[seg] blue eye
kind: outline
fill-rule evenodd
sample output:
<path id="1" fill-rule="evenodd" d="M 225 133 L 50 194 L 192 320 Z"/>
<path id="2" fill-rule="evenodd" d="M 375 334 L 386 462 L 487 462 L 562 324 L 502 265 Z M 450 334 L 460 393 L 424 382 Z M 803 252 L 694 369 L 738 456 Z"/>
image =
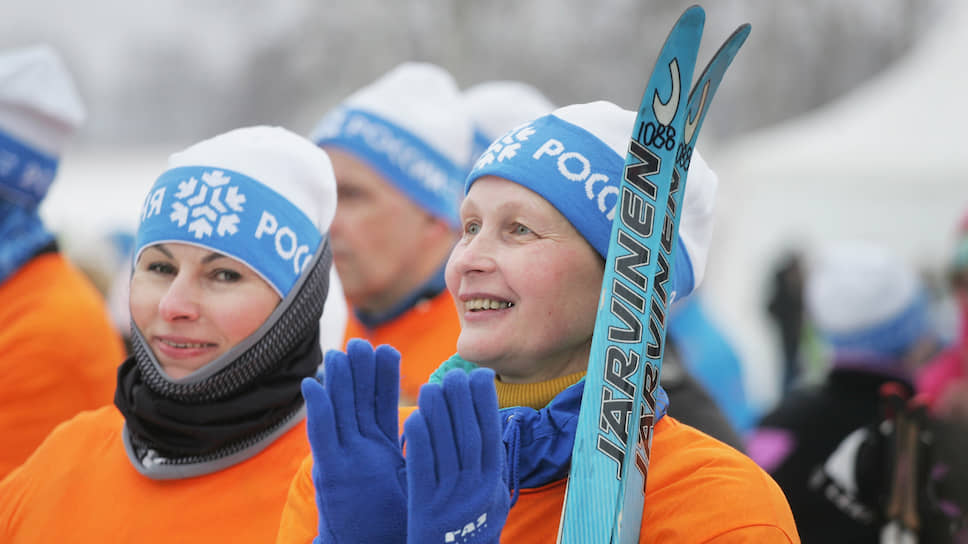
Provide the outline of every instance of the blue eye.
<path id="1" fill-rule="evenodd" d="M 465 227 L 465 232 L 468 234 L 476 234 L 480 232 L 480 225 L 477 223 L 468 223 Z"/>
<path id="2" fill-rule="evenodd" d="M 513 230 L 514 233 L 517 234 L 522 235 L 529 234 L 533 231 L 527 227 L 521 224 L 516 224 Z"/>

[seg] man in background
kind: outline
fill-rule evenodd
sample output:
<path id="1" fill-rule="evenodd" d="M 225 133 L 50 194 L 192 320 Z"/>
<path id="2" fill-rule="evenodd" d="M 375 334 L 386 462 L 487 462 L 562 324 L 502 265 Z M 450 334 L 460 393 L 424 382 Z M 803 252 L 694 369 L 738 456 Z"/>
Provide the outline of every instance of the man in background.
<path id="1" fill-rule="evenodd" d="M 452 76 L 434 64 L 405 63 L 354 93 L 323 117 L 310 137 L 330 155 L 337 182 L 338 204 L 330 232 L 335 264 L 350 311 L 344 338 L 364 337 L 374 344 L 391 344 L 401 352 L 401 403 L 414 403 L 419 389 L 438 365 L 454 353 L 460 328 L 455 306 L 445 287 L 443 268 L 459 233 L 458 208 L 471 151 L 473 127 Z"/>
<path id="2" fill-rule="evenodd" d="M 0 301 L 0 377 L 0 435 L 4 446 L 0 447 L 0 479 L 22 463 L 56 425 L 83 410 L 92 409 L 112 402 L 117 367 L 125 357 L 121 340 L 112 325 L 102 296 L 88 279 L 60 253 L 54 237 L 45 227 L 37 210 L 55 176 L 60 155 L 85 114 L 72 80 L 57 53 L 45 45 L 0 52 Z"/>

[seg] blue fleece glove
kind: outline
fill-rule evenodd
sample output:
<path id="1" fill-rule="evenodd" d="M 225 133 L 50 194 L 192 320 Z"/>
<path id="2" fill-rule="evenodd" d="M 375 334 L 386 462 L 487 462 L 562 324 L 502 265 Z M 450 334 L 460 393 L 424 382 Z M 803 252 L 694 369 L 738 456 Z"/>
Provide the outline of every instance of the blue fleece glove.
<path id="1" fill-rule="evenodd" d="M 303 379 L 302 388 L 307 408 L 307 429 L 314 462 L 313 473 L 319 519 L 319 535 L 315 543 L 403 543 L 406 535 L 406 473 L 398 434 L 399 352 L 385 344 L 375 349 L 365 340 L 351 338 L 344 353 L 332 350 L 325 357 L 325 386 L 311 378 Z"/>
<path id="2" fill-rule="evenodd" d="M 421 387 L 417 410 L 405 422 L 407 457 L 408 509 L 407 542 L 411 544 L 459 544 L 470 543 L 479 544 L 498 543 L 509 509 L 509 490 L 503 477 L 506 454 L 498 411 L 493 370 L 477 369 L 469 373 L 458 369 L 445 374 L 441 384 L 426 384 Z"/>

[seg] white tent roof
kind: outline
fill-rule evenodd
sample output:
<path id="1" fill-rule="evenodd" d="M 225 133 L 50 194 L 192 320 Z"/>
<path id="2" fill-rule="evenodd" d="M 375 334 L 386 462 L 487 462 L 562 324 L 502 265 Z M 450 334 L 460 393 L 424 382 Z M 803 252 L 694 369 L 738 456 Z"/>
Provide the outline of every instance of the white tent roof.
<path id="1" fill-rule="evenodd" d="M 716 233 L 704 291 L 722 322 L 727 324 L 747 364 L 748 384 L 755 400 L 766 406 L 776 399 L 780 352 L 765 311 L 772 268 L 781 252 L 796 245 L 806 250 L 831 239 L 861 239 L 889 245 L 916 266 L 940 269 L 949 252 L 954 225 L 968 207 L 968 111 L 965 106 L 968 95 L 968 3 L 955 2 L 906 57 L 859 89 L 813 113 L 751 135 L 709 153 L 711 163 L 721 177 Z"/>

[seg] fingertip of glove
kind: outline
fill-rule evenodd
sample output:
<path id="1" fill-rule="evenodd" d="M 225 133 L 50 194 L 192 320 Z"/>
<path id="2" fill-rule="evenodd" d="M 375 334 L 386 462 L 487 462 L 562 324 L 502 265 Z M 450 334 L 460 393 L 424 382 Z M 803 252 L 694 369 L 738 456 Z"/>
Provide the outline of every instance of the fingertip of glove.
<path id="1" fill-rule="evenodd" d="M 473 383 L 489 383 L 493 384 L 496 375 L 492 368 L 476 368 L 469 373 L 469 380 Z"/>
<path id="2" fill-rule="evenodd" d="M 395 358 L 399 360 L 401 356 L 400 352 L 394 347 L 388 344 L 381 344 L 375 348 L 375 354 L 378 356 L 387 357 L 391 357 Z"/>
<path id="3" fill-rule="evenodd" d="M 444 384 L 430 383 L 426 383 L 421 386 L 419 391 L 417 400 L 418 410 L 413 413 L 417 413 L 421 410 L 428 412 L 432 411 L 443 402 L 444 394 Z"/>
<path id="4" fill-rule="evenodd" d="M 402 444 L 404 443 L 408 444 L 408 448 L 412 448 L 412 444 L 416 443 L 417 450 L 426 445 L 425 442 L 429 435 L 428 424 L 425 417 L 418 410 L 410 414 L 404 422 L 402 435 L 400 439 Z"/>
<path id="5" fill-rule="evenodd" d="M 342 363 L 347 364 L 348 359 L 347 354 L 339 350 L 334 349 L 330 349 L 326 351 L 323 361 L 325 368 Z"/>
<path id="6" fill-rule="evenodd" d="M 351 338 L 346 345 L 346 350 L 348 354 L 351 351 L 355 352 L 360 351 L 373 352 L 373 347 L 371 343 L 367 340 L 362 338 Z"/>
<path id="7" fill-rule="evenodd" d="M 469 386 L 473 396 L 478 397 L 481 395 L 496 396 L 495 373 L 490 369 L 476 369 L 469 375 Z"/>
<path id="8" fill-rule="evenodd" d="M 421 420 L 423 416 L 420 414 L 419 410 L 415 410 L 410 413 L 404 421 L 404 427 L 405 431 L 413 425 L 417 424 L 416 421 L 419 417 Z"/>
<path id="9" fill-rule="evenodd" d="M 441 381 L 441 385 L 446 389 L 450 389 L 456 387 L 465 387 L 468 382 L 469 376 L 468 372 L 463 369 L 458 368 L 450 370 L 446 373 Z"/>
<path id="10" fill-rule="evenodd" d="M 304 396 L 306 396 L 308 391 L 310 395 L 318 389 L 322 389 L 322 384 L 314 377 L 304 377 L 301 382 L 301 389 Z"/>

